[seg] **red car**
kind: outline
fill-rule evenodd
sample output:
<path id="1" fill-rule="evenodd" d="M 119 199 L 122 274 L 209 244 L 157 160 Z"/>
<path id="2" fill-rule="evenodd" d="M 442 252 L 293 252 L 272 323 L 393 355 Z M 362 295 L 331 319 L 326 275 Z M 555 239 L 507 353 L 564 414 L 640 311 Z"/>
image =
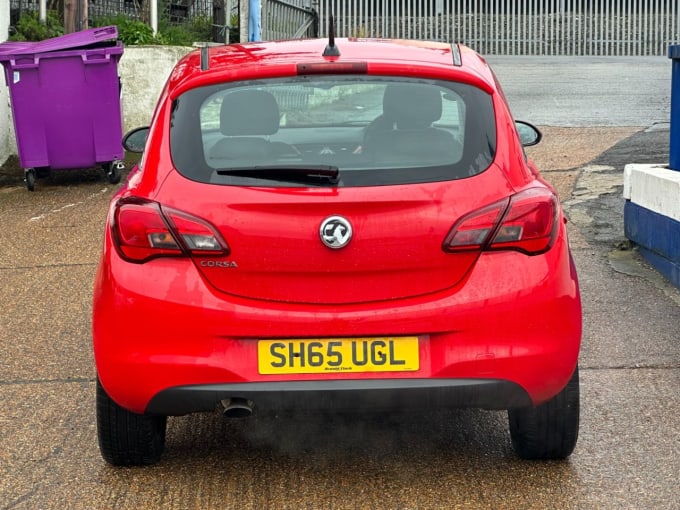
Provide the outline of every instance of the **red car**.
<path id="1" fill-rule="evenodd" d="M 578 358 L 581 334 L 581 307 L 576 272 L 568 245 L 564 215 L 555 193 L 522 149 L 539 141 L 540 133 L 531 125 L 514 121 L 496 78 L 482 57 L 462 45 L 425 42 L 333 39 L 226 45 L 193 51 L 176 65 L 161 95 L 150 127 L 131 132 L 125 139 L 126 148 L 144 153 L 111 203 L 93 297 L 93 339 L 97 373 L 97 421 L 100 450 L 105 460 L 117 466 L 157 462 L 163 452 L 167 416 L 222 409 L 226 416 L 245 416 L 262 409 L 385 409 L 418 406 L 472 407 L 508 410 L 510 435 L 516 452 L 522 459 L 564 458 L 571 454 L 577 440 L 579 419 Z"/>

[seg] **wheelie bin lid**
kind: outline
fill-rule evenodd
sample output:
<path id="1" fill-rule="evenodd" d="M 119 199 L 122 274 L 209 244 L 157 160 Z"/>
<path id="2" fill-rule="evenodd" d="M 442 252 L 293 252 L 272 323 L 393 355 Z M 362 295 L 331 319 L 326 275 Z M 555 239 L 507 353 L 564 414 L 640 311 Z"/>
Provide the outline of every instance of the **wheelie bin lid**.
<path id="1" fill-rule="evenodd" d="M 92 46 L 99 46 L 103 43 L 117 40 L 118 36 L 118 31 L 117 26 L 113 26 L 101 27 L 75 32 L 61 36 L 36 42 L 23 42 L 9 41 L 0 44 L 0 61 L 11 59 L 11 56 L 44 53 L 82 48 L 85 49 Z"/>

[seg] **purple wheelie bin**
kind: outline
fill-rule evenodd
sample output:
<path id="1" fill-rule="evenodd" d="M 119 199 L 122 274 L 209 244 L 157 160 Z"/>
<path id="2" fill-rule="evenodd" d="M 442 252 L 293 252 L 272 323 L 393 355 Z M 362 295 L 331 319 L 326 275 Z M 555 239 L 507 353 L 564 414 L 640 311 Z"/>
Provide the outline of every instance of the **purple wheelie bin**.
<path id="1" fill-rule="evenodd" d="M 86 30 L 38 42 L 7 42 L 0 44 L 0 62 L 4 66 L 6 82 L 9 88 L 19 158 L 25 174 L 27 188 L 33 192 L 36 178 L 48 175 L 51 170 L 102 167 L 111 183 L 119 183 L 123 167 L 122 126 L 119 79 L 116 65 L 123 53 L 123 45 L 118 39 L 117 27 L 111 26 Z"/>

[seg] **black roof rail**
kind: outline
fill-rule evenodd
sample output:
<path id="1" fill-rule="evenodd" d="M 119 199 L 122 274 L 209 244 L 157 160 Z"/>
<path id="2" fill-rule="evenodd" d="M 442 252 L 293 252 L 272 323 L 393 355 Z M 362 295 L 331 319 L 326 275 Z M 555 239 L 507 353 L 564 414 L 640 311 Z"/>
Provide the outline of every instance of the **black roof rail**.
<path id="1" fill-rule="evenodd" d="M 459 43 L 455 43 L 451 45 L 453 57 L 453 65 L 457 67 L 461 67 L 462 65 L 462 61 Z"/>
<path id="2" fill-rule="evenodd" d="M 201 47 L 200 60 L 200 67 L 202 71 L 208 70 L 209 68 L 209 47 L 206 43 L 205 45 Z"/>

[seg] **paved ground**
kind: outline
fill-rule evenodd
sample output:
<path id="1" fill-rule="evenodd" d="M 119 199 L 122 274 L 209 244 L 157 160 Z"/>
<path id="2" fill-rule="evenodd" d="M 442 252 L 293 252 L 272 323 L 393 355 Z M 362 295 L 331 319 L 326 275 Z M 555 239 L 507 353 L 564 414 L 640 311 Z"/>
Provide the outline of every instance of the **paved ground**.
<path id="1" fill-rule="evenodd" d="M 604 58 L 582 57 L 519 57 L 493 56 L 488 58 L 507 94 L 516 118 L 547 126 L 647 127 L 659 122 L 669 122 L 671 72 L 670 60 L 664 57 L 610 57 Z"/>
<path id="2" fill-rule="evenodd" d="M 0 467 L 0 509 L 107 508 L 137 508 L 440 509 L 465 508 L 511 509 L 678 508 L 680 461 L 680 344 L 676 330 L 680 319 L 680 293 L 637 259 L 634 251 L 623 249 L 621 188 L 623 163 L 667 159 L 667 131 L 646 132 L 628 122 L 618 127 L 566 127 L 544 120 L 545 141 L 530 152 L 558 189 L 569 216 L 571 241 L 581 281 L 584 307 L 584 336 L 582 354 L 582 428 L 576 451 L 567 462 L 531 463 L 518 460 L 512 453 L 504 413 L 474 411 L 446 411 L 415 414 L 258 416 L 247 420 L 226 421 L 213 414 L 174 418 L 169 421 L 167 453 L 159 465 L 144 469 L 113 469 L 104 463 L 97 452 L 94 418 L 94 370 L 89 337 L 91 288 L 107 203 L 114 189 L 94 172 L 61 173 L 53 181 L 40 181 L 34 194 L 27 193 L 15 174 L 0 180 Z M 517 85 L 505 89 L 512 102 Z"/>

